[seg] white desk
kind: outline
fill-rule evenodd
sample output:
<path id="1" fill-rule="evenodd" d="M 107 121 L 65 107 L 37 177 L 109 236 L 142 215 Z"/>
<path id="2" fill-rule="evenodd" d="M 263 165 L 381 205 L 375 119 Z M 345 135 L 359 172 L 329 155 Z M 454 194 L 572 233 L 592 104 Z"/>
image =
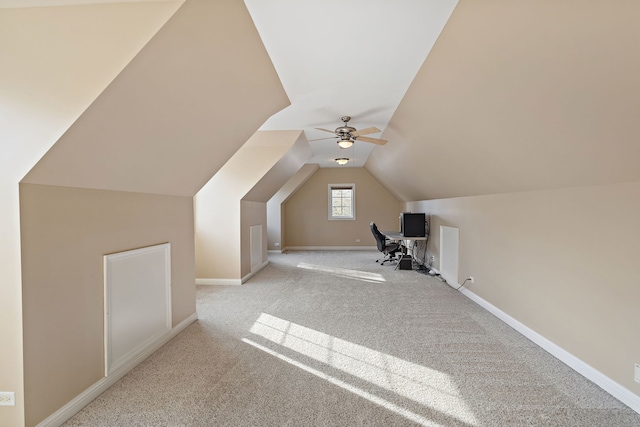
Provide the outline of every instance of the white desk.
<path id="1" fill-rule="evenodd" d="M 380 231 L 387 239 L 403 243 L 404 249 L 402 249 L 402 253 L 405 254 L 409 252 L 413 261 L 420 263 L 413 252 L 413 248 L 411 248 L 410 241 L 428 241 L 428 236 L 417 237 L 417 236 L 412 237 L 404 235 L 398 231 Z"/>
<path id="2" fill-rule="evenodd" d="M 428 236 L 417 237 L 415 236 L 413 237 L 409 236 L 407 237 L 398 231 L 381 231 L 382 234 L 386 237 L 391 240 L 398 241 L 415 241 L 420 240 L 424 241 L 428 240 Z"/>

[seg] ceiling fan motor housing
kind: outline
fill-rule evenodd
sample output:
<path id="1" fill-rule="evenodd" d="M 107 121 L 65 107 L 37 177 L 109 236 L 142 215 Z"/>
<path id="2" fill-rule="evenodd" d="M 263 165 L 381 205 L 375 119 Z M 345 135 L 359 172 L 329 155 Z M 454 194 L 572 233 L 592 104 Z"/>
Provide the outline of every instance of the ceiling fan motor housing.
<path id="1" fill-rule="evenodd" d="M 348 122 L 350 121 L 351 117 L 349 116 L 342 116 L 341 119 L 344 123 L 344 126 L 339 127 L 335 129 L 335 133 L 340 135 L 341 139 L 346 139 L 351 137 L 351 132 L 355 132 L 356 130 L 354 127 L 348 126 Z"/>
<path id="2" fill-rule="evenodd" d="M 350 135 L 352 131 L 353 132 L 357 131 L 356 130 L 355 128 L 348 126 L 344 126 L 336 128 L 335 132 L 338 134 L 343 135 Z"/>

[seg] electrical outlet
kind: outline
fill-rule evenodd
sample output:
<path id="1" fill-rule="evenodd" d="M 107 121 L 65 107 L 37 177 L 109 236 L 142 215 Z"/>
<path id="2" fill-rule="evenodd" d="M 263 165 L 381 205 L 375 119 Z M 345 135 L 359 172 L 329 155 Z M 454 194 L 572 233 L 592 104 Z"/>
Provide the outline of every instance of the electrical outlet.
<path id="1" fill-rule="evenodd" d="M 360 243 L 360 239 L 358 238 L 356 239 L 355 240 L 356 243 Z"/>
<path id="2" fill-rule="evenodd" d="M 279 244 L 281 243 L 278 242 L 274 243 L 275 248 L 276 247 L 279 247 L 281 245 Z"/>
<path id="3" fill-rule="evenodd" d="M 640 383 L 640 363 L 635 363 L 635 373 L 634 378 L 636 382 Z"/>
<path id="4" fill-rule="evenodd" d="M 473 276 L 469 276 L 468 280 L 472 283 L 474 283 L 475 280 Z"/>
<path id="5" fill-rule="evenodd" d="M 0 392 L 0 406 L 15 406 L 15 392 Z"/>

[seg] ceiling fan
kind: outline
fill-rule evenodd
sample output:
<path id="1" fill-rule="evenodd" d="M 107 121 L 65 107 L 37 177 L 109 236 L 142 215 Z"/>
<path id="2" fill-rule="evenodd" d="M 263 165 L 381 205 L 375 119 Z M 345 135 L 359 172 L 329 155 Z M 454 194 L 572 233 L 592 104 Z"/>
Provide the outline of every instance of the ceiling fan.
<path id="1" fill-rule="evenodd" d="M 345 148 L 349 148 L 356 140 L 360 141 L 373 143 L 379 145 L 383 145 L 387 143 L 387 140 L 362 136 L 365 135 L 382 132 L 378 128 L 374 127 L 365 128 L 361 130 L 357 130 L 353 127 L 349 126 L 348 123 L 352 118 L 349 116 L 342 116 L 341 119 L 344 123 L 344 125 L 337 128 L 333 131 L 321 128 L 314 128 L 325 132 L 334 133 L 338 140 L 337 142 L 340 147 Z M 321 138 L 315 140 L 328 139 L 330 138 Z"/>

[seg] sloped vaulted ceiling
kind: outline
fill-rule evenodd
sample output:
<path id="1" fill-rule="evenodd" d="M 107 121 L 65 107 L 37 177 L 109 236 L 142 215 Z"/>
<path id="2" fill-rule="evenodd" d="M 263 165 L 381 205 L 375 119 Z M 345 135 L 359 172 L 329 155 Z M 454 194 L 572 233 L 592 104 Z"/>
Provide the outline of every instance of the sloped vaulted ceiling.
<path id="1" fill-rule="evenodd" d="M 187 0 L 164 26 L 26 176 L 23 182 L 54 185 L 163 194 L 193 196 L 269 116 L 290 103 L 242 0 Z"/>
<path id="2" fill-rule="evenodd" d="M 22 178 L 155 34 L 183 3 L 179 1 L 77 5 L 59 7 L 30 7 L 36 0 L 16 0 L 12 2 L 16 7 L 7 9 L 8 0 L 0 0 L 0 168 L 3 180 L 12 186 Z M 40 3 L 50 5 L 50 1 Z"/>
<path id="3" fill-rule="evenodd" d="M 640 180 L 637 160 L 640 156 L 640 27 L 640 3 L 632 1 L 589 1 L 489 0 L 485 1 L 461 0 L 383 134 L 388 144 L 373 151 L 365 167 L 401 199 L 406 201 L 603 184 Z"/>

